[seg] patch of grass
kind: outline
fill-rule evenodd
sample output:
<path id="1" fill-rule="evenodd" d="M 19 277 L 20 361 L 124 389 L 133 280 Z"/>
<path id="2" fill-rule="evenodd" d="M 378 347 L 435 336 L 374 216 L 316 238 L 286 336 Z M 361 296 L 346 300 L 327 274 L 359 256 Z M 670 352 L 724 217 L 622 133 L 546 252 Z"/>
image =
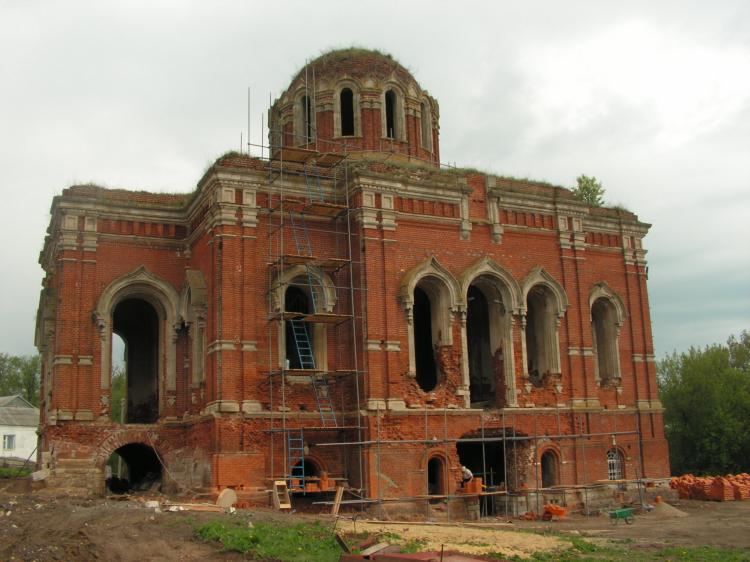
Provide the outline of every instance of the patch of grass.
<path id="1" fill-rule="evenodd" d="M 249 528 L 243 526 L 244 522 L 231 523 L 219 520 L 214 520 L 196 529 L 195 533 L 201 539 L 208 542 L 219 542 L 225 550 L 250 554 L 254 558 L 262 560 L 277 560 L 281 562 L 326 562 L 339 559 L 341 550 L 336 542 L 330 529 L 320 523 L 309 524 L 305 523 L 287 526 L 260 522 Z"/>
<path id="2" fill-rule="evenodd" d="M 405 542 L 399 544 L 400 550 L 404 553 L 414 553 L 419 552 L 425 549 L 427 542 L 422 540 L 412 539 Z"/>
<path id="3" fill-rule="evenodd" d="M 0 478 L 22 478 L 27 476 L 31 474 L 32 470 L 29 468 L 18 468 L 0 467 Z"/>

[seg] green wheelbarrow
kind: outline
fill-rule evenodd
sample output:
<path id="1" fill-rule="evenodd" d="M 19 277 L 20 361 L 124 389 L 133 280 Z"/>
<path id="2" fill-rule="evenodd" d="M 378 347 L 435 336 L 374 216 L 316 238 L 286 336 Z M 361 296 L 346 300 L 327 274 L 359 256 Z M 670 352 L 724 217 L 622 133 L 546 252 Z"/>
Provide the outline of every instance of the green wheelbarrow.
<path id="1" fill-rule="evenodd" d="M 613 524 L 617 524 L 620 520 L 624 520 L 626 524 L 631 525 L 634 520 L 633 514 L 634 512 L 634 508 L 622 508 L 609 511 L 609 515 L 611 520 Z"/>

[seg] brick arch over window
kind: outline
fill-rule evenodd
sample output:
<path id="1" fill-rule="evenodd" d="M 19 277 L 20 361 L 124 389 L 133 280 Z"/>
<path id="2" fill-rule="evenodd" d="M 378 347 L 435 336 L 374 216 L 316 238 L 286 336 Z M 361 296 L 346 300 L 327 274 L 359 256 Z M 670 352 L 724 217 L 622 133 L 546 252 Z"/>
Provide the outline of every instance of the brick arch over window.
<path id="1" fill-rule="evenodd" d="M 626 309 L 620 297 L 604 282 L 600 282 L 592 286 L 589 295 L 595 376 L 598 384 L 619 384 L 621 377 L 619 351 L 619 340 L 620 330 L 626 315 Z"/>
<path id="2" fill-rule="evenodd" d="M 109 390 L 111 375 L 111 359 L 112 315 L 118 303 L 129 298 L 141 299 L 153 306 L 159 321 L 159 340 L 162 344 L 158 364 L 158 381 L 166 379 L 166 391 L 176 390 L 176 340 L 175 336 L 178 325 L 180 297 L 172 285 L 150 272 L 144 265 L 114 280 L 103 290 L 92 316 L 99 331 L 101 343 L 100 378 L 102 390 Z M 163 372 L 166 359 L 166 373 Z"/>
<path id="3" fill-rule="evenodd" d="M 564 289 L 543 267 L 537 267 L 528 274 L 521 285 L 524 305 L 522 324 L 523 335 L 522 339 L 523 377 L 536 385 L 541 385 L 541 378 L 546 374 L 560 374 L 561 368 L 559 345 L 559 332 L 560 322 L 570 304 Z"/>
<path id="4" fill-rule="evenodd" d="M 416 377 L 417 373 L 417 365 L 414 322 L 415 288 L 426 293 L 429 299 L 431 318 L 432 340 L 433 346 L 448 346 L 453 344 L 452 331 L 452 314 L 459 309 L 459 301 L 460 287 L 454 276 L 432 256 L 406 273 L 401 283 L 399 294 L 399 299 L 405 311 L 408 328 L 409 350 L 409 375 Z"/>
<path id="5" fill-rule="evenodd" d="M 95 462 L 96 467 L 103 470 L 107 461 L 114 452 L 123 446 L 131 444 L 141 444 L 151 448 L 163 459 L 164 455 L 158 443 L 159 437 L 157 433 L 144 429 L 125 429 L 111 434 L 98 445 Z"/>
<path id="6" fill-rule="evenodd" d="M 505 387 L 503 405 L 515 405 L 517 402 L 515 376 L 513 336 L 514 316 L 519 315 L 523 308 L 523 300 L 520 286 L 509 272 L 488 257 L 483 257 L 463 271 L 459 279 L 461 293 L 462 305 L 467 312 L 466 321 L 462 321 L 461 331 L 462 345 L 462 374 L 464 386 L 471 389 L 470 347 L 468 323 L 472 320 L 469 316 L 470 309 L 468 299 L 469 292 L 472 287 L 478 288 L 483 294 L 487 302 L 489 327 L 489 354 L 493 361 L 502 360 L 503 383 Z M 469 406 L 473 398 L 468 395 Z"/>

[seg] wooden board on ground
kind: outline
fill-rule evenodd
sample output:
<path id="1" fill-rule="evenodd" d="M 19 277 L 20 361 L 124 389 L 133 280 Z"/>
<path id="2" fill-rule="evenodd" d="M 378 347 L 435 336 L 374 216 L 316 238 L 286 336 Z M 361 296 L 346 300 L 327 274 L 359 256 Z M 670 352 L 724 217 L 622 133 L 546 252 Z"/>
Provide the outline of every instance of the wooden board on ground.
<path id="1" fill-rule="evenodd" d="M 274 506 L 277 509 L 291 509 L 291 502 L 286 482 L 276 480 L 273 484 L 272 495 Z"/>
<path id="2" fill-rule="evenodd" d="M 336 488 L 336 492 L 331 514 L 334 516 L 337 516 L 339 511 L 343 495 L 344 489 L 343 485 Z"/>

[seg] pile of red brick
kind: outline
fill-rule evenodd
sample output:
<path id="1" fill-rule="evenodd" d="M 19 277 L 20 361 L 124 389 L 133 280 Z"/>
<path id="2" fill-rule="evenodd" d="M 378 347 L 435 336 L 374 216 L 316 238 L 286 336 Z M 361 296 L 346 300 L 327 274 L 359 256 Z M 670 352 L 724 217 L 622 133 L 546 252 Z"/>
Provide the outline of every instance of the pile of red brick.
<path id="1" fill-rule="evenodd" d="M 743 473 L 736 475 L 730 475 L 715 477 L 696 477 L 690 474 L 673 478 L 670 482 L 670 487 L 677 490 L 681 499 L 691 499 L 717 501 L 741 500 L 750 499 L 750 474 Z"/>

